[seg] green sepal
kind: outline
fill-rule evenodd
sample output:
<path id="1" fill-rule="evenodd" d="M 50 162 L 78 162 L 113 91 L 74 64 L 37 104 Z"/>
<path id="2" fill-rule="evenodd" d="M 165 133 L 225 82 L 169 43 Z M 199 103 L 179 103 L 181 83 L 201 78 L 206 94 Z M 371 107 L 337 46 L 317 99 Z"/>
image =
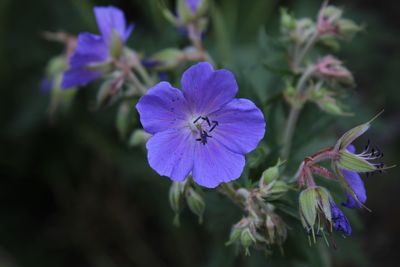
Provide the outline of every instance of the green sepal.
<path id="1" fill-rule="evenodd" d="M 145 131 L 141 129 L 135 129 L 131 134 L 129 138 L 129 143 L 128 141 L 129 146 L 133 146 L 142 145 L 146 143 L 147 141 L 151 136 L 150 134 Z"/>
<path id="2" fill-rule="evenodd" d="M 280 23 L 283 30 L 290 30 L 288 31 L 295 30 L 296 28 L 296 19 L 290 14 L 288 12 L 286 8 L 281 8 L 280 11 Z"/>
<path id="3" fill-rule="evenodd" d="M 318 190 L 317 188 L 319 199 L 318 204 L 321 211 L 323 212 L 326 219 L 331 222 L 332 218 L 331 212 L 330 201 L 331 198 L 330 194 L 327 189 L 326 189 L 322 187 L 318 187 Z"/>
<path id="4" fill-rule="evenodd" d="M 162 13 L 167 21 L 168 21 L 175 26 L 178 26 L 178 22 L 176 16 L 173 15 L 171 11 L 166 8 L 162 8 Z"/>
<path id="5" fill-rule="evenodd" d="M 111 35 L 109 49 L 110 55 L 114 58 L 118 58 L 120 57 L 123 50 L 124 44 L 121 39 L 121 37 L 119 33 L 114 29 L 113 28 Z"/>
<path id="6" fill-rule="evenodd" d="M 339 180 L 344 187 L 346 191 L 347 192 L 348 192 L 359 205 L 366 208 L 367 209 L 361 201 L 360 202 L 356 194 L 351 187 L 347 181 L 344 177 L 342 173 L 337 165 L 333 164 L 333 166 L 332 166 L 336 174 L 339 179 Z"/>
<path id="7" fill-rule="evenodd" d="M 175 214 L 173 222 L 175 226 L 179 226 L 180 223 L 179 218 L 180 213 L 183 207 L 182 202 L 183 204 L 183 194 L 184 194 L 187 182 L 186 183 L 187 179 L 183 182 L 173 182 L 170 188 L 169 193 L 169 199 L 170 205 Z"/>
<path id="8" fill-rule="evenodd" d="M 133 109 L 134 106 L 131 101 L 123 101 L 120 105 L 117 112 L 116 123 L 116 127 L 118 132 L 121 139 L 125 139 L 134 124 L 136 119 L 133 115 L 134 114 Z"/>
<path id="9" fill-rule="evenodd" d="M 205 209 L 205 203 L 202 196 L 196 191 L 192 188 L 187 189 L 186 198 L 188 206 L 193 213 L 197 215 L 199 220 L 199 224 L 202 224 L 203 220 L 203 216 Z"/>
<path id="10" fill-rule="evenodd" d="M 156 63 L 154 69 L 162 71 L 169 70 L 171 70 L 175 68 L 179 65 L 181 64 L 184 59 L 185 55 L 184 55 L 183 51 L 180 50 L 175 48 L 167 48 L 165 49 L 160 51 L 153 55 L 152 55 L 150 59 L 154 61 Z"/>
<path id="11" fill-rule="evenodd" d="M 347 19 L 341 19 L 337 22 L 338 30 L 339 28 L 339 33 L 343 38 L 347 39 L 351 39 L 357 33 L 363 30 L 363 26 L 361 26 L 357 25 L 354 21 Z"/>
<path id="12" fill-rule="evenodd" d="M 233 226 L 231 231 L 229 239 L 225 244 L 227 246 L 234 244 L 237 240 L 238 241 L 241 236 L 242 230 L 242 228 L 240 228 Z"/>
<path id="13" fill-rule="evenodd" d="M 241 233 L 240 240 L 241 240 L 241 244 L 245 249 L 245 253 L 247 256 L 250 255 L 249 248 L 253 243 L 256 243 L 256 239 L 255 238 L 251 232 L 250 228 L 246 227 Z"/>
<path id="14" fill-rule="evenodd" d="M 378 169 L 377 168 L 377 167 L 373 165 L 366 160 L 361 158 L 355 154 L 352 153 L 345 149 L 344 149 L 339 152 L 339 159 L 337 162 L 337 164 L 339 168 L 357 172 L 372 172 Z"/>
<path id="15" fill-rule="evenodd" d="M 177 5 L 177 13 L 179 14 L 179 18 L 182 24 L 187 24 L 193 17 L 193 15 L 186 2 L 186 0 L 178 0 Z"/>
<path id="16" fill-rule="evenodd" d="M 383 111 L 382 111 L 374 117 L 372 119 L 365 123 L 357 126 L 348 131 L 344 134 L 342 136 L 338 141 L 335 146 L 335 150 L 341 150 L 345 148 L 349 145 L 357 138 L 363 134 L 370 128 L 371 124 Z"/>
<path id="17" fill-rule="evenodd" d="M 300 211 L 301 215 L 303 218 L 305 223 L 304 227 L 309 228 L 313 228 L 313 227 L 315 223 L 317 213 L 316 209 L 317 203 L 317 198 L 316 189 L 317 188 L 313 187 L 305 190 L 301 192 L 299 197 Z"/>

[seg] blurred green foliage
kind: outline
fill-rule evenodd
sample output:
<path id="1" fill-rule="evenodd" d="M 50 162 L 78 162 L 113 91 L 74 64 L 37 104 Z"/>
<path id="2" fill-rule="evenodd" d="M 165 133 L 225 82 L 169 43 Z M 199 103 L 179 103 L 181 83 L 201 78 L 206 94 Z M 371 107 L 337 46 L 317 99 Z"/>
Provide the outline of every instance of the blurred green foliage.
<path id="1" fill-rule="evenodd" d="M 105 266 L 270 266 L 392 266 L 396 265 L 400 238 L 400 210 L 397 197 L 400 186 L 398 169 L 365 180 L 369 198 L 367 204 L 373 213 L 361 212 L 361 219 L 348 212 L 355 230 L 354 236 L 345 240 L 337 236 L 338 250 L 321 246 L 309 247 L 306 236 L 298 222 L 293 223 L 283 256 L 277 251 L 269 258 L 255 251 L 250 258 L 236 253 L 235 248 L 223 246 L 228 238 L 231 225 L 240 219 L 240 211 L 231 203 L 216 193 L 206 193 L 207 206 L 203 225 L 197 225 L 197 218 L 184 211 L 180 229 L 172 226 L 173 213 L 168 205 L 168 179 L 159 177 L 148 167 L 144 150 L 138 147 L 128 148 L 113 127 L 116 108 L 94 109 L 97 84 L 80 90 L 69 112 L 50 121 L 47 112 L 49 96 L 40 93 L 39 86 L 47 60 L 63 51 L 61 46 L 44 40 L 41 32 L 62 30 L 74 34 L 83 31 L 97 32 L 92 12 L 92 5 L 117 5 L 125 11 L 129 20 L 137 24 L 129 43 L 135 50 L 149 55 L 164 47 L 181 47 L 188 41 L 161 17 L 156 0 L 83 1 L 77 0 L 54 1 L 50 0 L 23 1 L 19 0 L 1 0 L 0 5 L 0 82 L 2 95 L 0 103 L 0 266 Z M 357 116 L 349 118 L 338 118 L 321 114 L 315 106 L 308 105 L 300 120 L 294 142 L 294 160 L 300 162 L 304 156 L 334 142 L 333 136 L 337 136 L 346 129 L 365 121 L 384 108 L 385 112 L 367 135 L 384 151 L 389 162 L 395 162 L 399 158 L 400 98 L 397 81 L 400 61 L 400 39 L 398 17 L 400 2 L 364 0 L 365 1 L 331 1 L 335 4 L 344 5 L 347 16 L 366 24 L 366 31 L 348 43 L 344 43 L 340 55 L 353 73 L 358 84 L 347 103 Z M 294 1 L 262 0 L 220 0 L 215 2 L 211 11 L 212 20 L 204 43 L 218 63 L 231 70 L 237 75 L 240 87 L 240 95 L 258 101 L 258 105 L 266 106 L 268 132 L 266 140 L 277 137 L 283 125 L 286 111 L 282 106 L 270 106 L 269 101 L 282 88 L 283 80 L 264 66 L 275 66 L 282 59 L 269 50 L 279 32 L 278 19 L 280 7 L 288 7 L 298 17 L 316 15 L 321 1 L 302 0 Z M 179 82 L 178 77 L 171 76 L 172 81 Z M 266 159 L 273 165 L 276 158 Z"/>

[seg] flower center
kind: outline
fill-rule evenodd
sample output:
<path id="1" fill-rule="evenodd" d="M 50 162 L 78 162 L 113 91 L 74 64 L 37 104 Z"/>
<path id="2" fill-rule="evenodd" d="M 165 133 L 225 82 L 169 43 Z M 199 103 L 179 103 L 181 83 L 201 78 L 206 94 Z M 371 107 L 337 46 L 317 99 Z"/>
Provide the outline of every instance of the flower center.
<path id="1" fill-rule="evenodd" d="M 218 121 L 211 120 L 206 116 L 198 116 L 193 122 L 193 124 L 198 132 L 200 136 L 195 140 L 200 142 L 204 145 L 207 144 L 207 138 L 212 138 L 212 136 L 208 134 L 210 133 L 219 125 Z"/>

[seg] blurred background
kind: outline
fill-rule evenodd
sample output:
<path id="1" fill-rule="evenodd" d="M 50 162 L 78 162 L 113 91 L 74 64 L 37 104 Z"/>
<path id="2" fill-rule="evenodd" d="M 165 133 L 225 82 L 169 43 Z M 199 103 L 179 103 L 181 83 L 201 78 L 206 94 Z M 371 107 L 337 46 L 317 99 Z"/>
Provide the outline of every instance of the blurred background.
<path id="1" fill-rule="evenodd" d="M 49 266 L 67 267 L 162 266 L 389 266 L 397 265 L 400 246 L 400 207 L 398 198 L 400 190 L 400 168 L 365 179 L 368 196 L 367 205 L 373 213 L 362 210 L 352 212 L 350 220 L 354 226 L 354 236 L 345 240 L 338 236 L 338 249 L 309 248 L 305 233 L 300 233 L 296 239 L 288 241 L 284 257 L 278 253 L 269 258 L 254 250 L 250 258 L 236 253 L 234 247 L 225 247 L 231 226 L 241 218 L 241 212 L 223 197 L 211 192 L 206 194 L 207 206 L 204 225 L 197 225 L 197 218 L 186 211 L 182 214 L 181 228 L 172 226 L 173 214 L 167 200 L 170 181 L 155 174 L 149 167 L 142 147 L 127 147 L 113 126 L 116 109 L 111 106 L 97 111 L 92 108 L 98 84 L 94 84 L 79 91 L 69 111 L 52 119 L 48 115 L 49 95 L 41 93 L 39 87 L 48 60 L 64 51 L 62 45 L 45 40 L 41 32 L 62 30 L 74 34 L 84 31 L 98 32 L 92 12 L 93 5 L 115 5 L 123 9 L 128 19 L 137 25 L 128 45 L 140 52 L 150 54 L 164 47 L 183 47 L 188 41 L 163 19 L 155 0 L 105 0 L 101 1 L 61 0 L 38 0 L 34 1 L 0 0 L 0 263 L 0 267 Z M 312 128 L 316 136 L 307 136 L 310 140 L 322 136 L 328 145 L 343 131 L 368 119 L 383 109 L 386 110 L 366 136 L 384 152 L 387 163 L 398 164 L 400 144 L 400 95 L 398 91 L 400 64 L 400 36 L 399 31 L 400 1 L 347 1 L 341 0 L 330 3 L 344 7 L 346 17 L 365 24 L 367 29 L 350 42 L 343 43 L 339 55 L 355 76 L 357 87 L 346 102 L 356 115 L 350 118 L 333 117 L 328 115 L 303 115 L 299 123 L 299 131 L 307 132 L 316 117 L 326 121 Z M 312 0 L 281 1 L 275 0 L 216 0 L 205 42 L 215 60 L 234 70 L 243 84 L 249 84 L 260 102 L 267 101 L 269 91 L 280 84 L 273 75 L 254 67 L 260 56 L 259 39 L 260 29 L 273 37 L 279 34 L 279 8 L 286 7 L 298 17 L 306 16 L 315 17 L 321 2 Z M 302 146 L 301 135 L 293 145 L 301 159 L 311 149 Z M 311 114 L 318 109 L 307 106 L 305 113 Z M 265 57 L 275 56 L 264 52 Z M 302 251 L 291 247 L 302 247 Z"/>

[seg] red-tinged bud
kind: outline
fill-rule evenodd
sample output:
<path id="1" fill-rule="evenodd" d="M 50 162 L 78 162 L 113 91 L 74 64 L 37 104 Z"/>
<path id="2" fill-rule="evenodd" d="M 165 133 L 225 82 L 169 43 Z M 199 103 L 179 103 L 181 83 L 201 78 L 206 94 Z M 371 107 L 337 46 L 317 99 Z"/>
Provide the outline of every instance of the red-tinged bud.
<path id="1" fill-rule="evenodd" d="M 331 80 L 333 80 L 338 82 L 342 84 L 349 85 L 351 86 L 354 85 L 354 80 L 353 76 L 349 70 L 345 67 L 343 65 L 341 61 L 337 59 L 332 56 L 327 56 L 323 58 L 315 65 L 315 73 Z"/>
<path id="2" fill-rule="evenodd" d="M 319 12 L 317 22 L 317 30 L 321 36 L 326 35 L 332 35 L 348 39 L 353 38 L 354 34 L 362 30 L 362 27 L 358 25 L 354 22 L 348 19 L 342 18 L 343 10 L 334 6 L 328 6 L 326 1 L 322 6 Z"/>

